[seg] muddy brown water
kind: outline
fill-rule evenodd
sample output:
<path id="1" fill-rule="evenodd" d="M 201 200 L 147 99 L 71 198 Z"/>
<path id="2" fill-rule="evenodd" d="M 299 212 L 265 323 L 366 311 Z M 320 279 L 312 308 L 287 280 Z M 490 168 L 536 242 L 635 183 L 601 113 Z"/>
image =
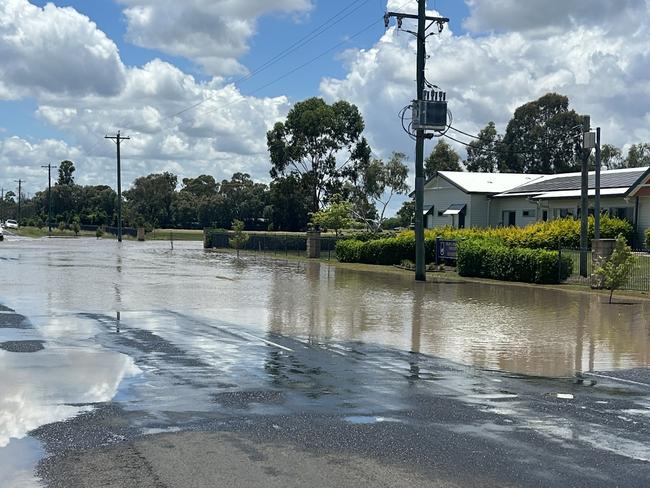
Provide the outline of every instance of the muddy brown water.
<path id="1" fill-rule="evenodd" d="M 524 374 L 550 376 L 569 376 L 578 371 L 623 369 L 648 365 L 650 346 L 650 301 L 633 303 L 628 299 L 617 299 L 620 303 L 609 305 L 603 296 L 527 287 L 477 283 L 415 283 L 410 275 L 362 271 L 313 262 L 305 262 L 248 254 L 238 260 L 232 253 L 204 251 L 198 242 L 175 242 L 173 252 L 166 242 L 137 243 L 87 239 L 31 240 L 5 240 L 0 247 L 0 267 L 4 279 L 0 285 L 0 302 L 40 323 L 39 317 L 61 316 L 67 313 L 123 313 L 167 310 L 186 311 L 249 328 L 319 341 L 365 341 L 443 357 L 475 366 Z"/>

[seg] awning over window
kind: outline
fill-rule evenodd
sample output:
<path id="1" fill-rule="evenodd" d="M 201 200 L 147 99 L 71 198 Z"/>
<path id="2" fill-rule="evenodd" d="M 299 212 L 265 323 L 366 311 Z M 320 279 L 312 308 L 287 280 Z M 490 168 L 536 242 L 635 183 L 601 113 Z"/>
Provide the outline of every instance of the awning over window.
<path id="1" fill-rule="evenodd" d="M 432 212 L 434 208 L 434 206 L 431 206 L 431 207 L 423 209 L 423 215 L 425 216 Z"/>
<path id="2" fill-rule="evenodd" d="M 456 215 L 460 214 L 464 212 L 466 207 L 466 204 L 451 204 L 443 213 L 443 215 Z"/>

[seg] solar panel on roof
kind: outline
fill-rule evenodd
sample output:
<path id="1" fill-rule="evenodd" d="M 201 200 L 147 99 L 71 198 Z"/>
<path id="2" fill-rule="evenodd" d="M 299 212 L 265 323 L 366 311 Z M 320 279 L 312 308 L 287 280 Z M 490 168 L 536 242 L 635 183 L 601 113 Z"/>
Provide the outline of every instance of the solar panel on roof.
<path id="1" fill-rule="evenodd" d="M 509 190 L 504 193 L 540 193 L 544 192 L 573 190 L 581 188 L 581 175 L 558 175 L 557 177 L 544 180 L 525 185 Z M 601 173 L 601 188 L 614 188 L 629 187 L 633 185 L 637 180 L 648 168 L 641 168 L 637 171 L 605 172 Z M 590 173 L 588 181 L 588 188 L 595 188 L 595 175 Z"/>

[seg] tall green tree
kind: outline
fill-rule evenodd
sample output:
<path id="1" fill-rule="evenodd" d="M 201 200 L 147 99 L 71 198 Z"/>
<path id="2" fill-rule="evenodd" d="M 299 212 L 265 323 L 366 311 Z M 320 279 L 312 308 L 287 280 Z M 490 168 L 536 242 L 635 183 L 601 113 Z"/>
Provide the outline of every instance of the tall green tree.
<path id="1" fill-rule="evenodd" d="M 133 220 L 142 219 L 147 224 L 158 227 L 169 227 L 172 223 L 172 205 L 177 184 L 177 176 L 168 172 L 152 174 L 135 179 L 131 188 L 123 193 L 127 203 L 130 216 Z"/>
<path id="2" fill-rule="evenodd" d="M 69 186 L 74 185 L 74 177 L 75 167 L 73 161 L 65 160 L 59 163 L 58 174 L 58 181 L 55 183 L 58 185 L 67 185 Z"/>
<path id="3" fill-rule="evenodd" d="M 434 176 L 437 171 L 462 171 L 462 168 L 460 164 L 460 157 L 452 147 L 447 142 L 440 138 L 438 142 L 430 154 L 424 162 L 425 176 L 428 179 Z"/>
<path id="4" fill-rule="evenodd" d="M 405 201 L 397 212 L 396 214 L 400 221 L 400 226 L 404 227 L 408 227 L 414 222 L 415 214 L 415 203 L 413 199 L 408 199 L 410 200 Z"/>
<path id="5" fill-rule="evenodd" d="M 406 155 L 394 151 L 387 163 L 380 159 L 373 158 L 370 162 L 363 166 L 359 174 L 359 180 L 355 186 L 356 190 L 353 194 L 353 214 L 358 218 L 364 221 L 371 231 L 377 231 L 381 228 L 385 215 L 386 210 L 395 195 L 403 195 L 409 193 L 408 178 L 408 167 L 404 162 Z"/>
<path id="6" fill-rule="evenodd" d="M 568 97 L 554 93 L 549 93 L 534 101 L 525 104 L 517 108 L 507 126 L 503 141 L 505 148 L 505 157 L 500 171 L 505 172 L 548 174 L 560 173 L 579 170 L 579 163 L 577 157 L 579 149 L 576 144 L 576 126 L 581 125 L 583 119 L 574 111 L 569 109 Z"/>
<path id="7" fill-rule="evenodd" d="M 311 98 L 295 104 L 288 114 L 285 122 L 278 122 L 267 134 L 267 146 L 270 154 L 272 166 L 270 173 L 273 179 L 291 174 L 299 175 L 309 189 L 311 197 L 310 212 L 317 212 L 322 204 L 329 197 L 340 192 L 344 181 L 355 174 L 358 164 L 370 158 L 370 149 L 366 140 L 363 136 L 364 121 L 357 107 L 345 101 L 339 101 L 330 105 L 320 98 Z"/>
<path id="8" fill-rule="evenodd" d="M 622 151 L 617 147 L 613 145 L 609 144 L 603 144 L 601 148 L 601 164 L 608 169 L 618 169 L 626 167 L 626 162 L 622 155 Z"/>
<path id="9" fill-rule="evenodd" d="M 637 144 L 633 144 L 629 149 L 625 162 L 626 167 L 633 168 L 650 166 L 650 144 L 646 143 L 641 143 Z"/>
<path id="10" fill-rule="evenodd" d="M 311 206 L 311 191 L 299 175 L 290 175 L 283 177 L 277 178 L 271 181 L 269 195 L 273 227 L 277 230 L 292 231 L 297 231 L 305 229 L 309 220 L 309 214 Z"/>
<path id="11" fill-rule="evenodd" d="M 490 173 L 498 171 L 500 158 L 503 154 L 503 147 L 501 138 L 498 134 L 494 122 L 490 121 L 478 134 L 478 139 L 470 142 L 467 148 L 467 157 L 465 161 L 465 165 L 468 171 L 475 172 L 483 172 Z"/>

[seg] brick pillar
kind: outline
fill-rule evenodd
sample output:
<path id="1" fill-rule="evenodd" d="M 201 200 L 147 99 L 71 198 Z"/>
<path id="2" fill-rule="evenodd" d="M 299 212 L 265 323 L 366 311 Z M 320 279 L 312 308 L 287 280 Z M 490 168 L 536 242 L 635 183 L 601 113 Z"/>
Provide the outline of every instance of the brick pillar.
<path id="1" fill-rule="evenodd" d="M 307 254 L 307 258 L 320 258 L 321 244 L 321 235 L 320 231 L 308 231 L 306 236 L 307 240 L 306 244 Z"/>

